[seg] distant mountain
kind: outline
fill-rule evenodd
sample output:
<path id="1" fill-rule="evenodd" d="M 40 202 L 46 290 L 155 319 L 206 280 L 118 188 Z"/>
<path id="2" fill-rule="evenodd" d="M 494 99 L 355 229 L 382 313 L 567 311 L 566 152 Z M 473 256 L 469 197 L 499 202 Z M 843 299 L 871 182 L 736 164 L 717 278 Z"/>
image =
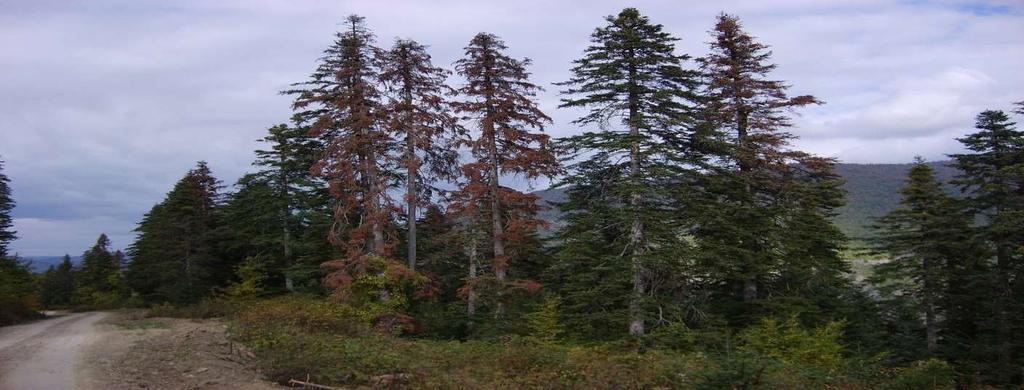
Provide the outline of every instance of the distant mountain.
<path id="1" fill-rule="evenodd" d="M 912 164 L 837 164 L 837 171 L 846 181 L 844 188 L 847 193 L 847 204 L 839 210 L 835 222 L 845 234 L 854 240 L 862 239 L 870 234 L 869 226 L 874 218 L 881 216 L 898 206 L 900 196 L 899 191 L 904 184 L 906 176 Z M 950 162 L 934 162 L 928 164 L 935 168 L 937 179 L 947 182 L 956 176 L 957 170 L 947 165 Z M 566 199 L 565 188 L 556 188 L 536 192 L 541 198 L 542 202 L 560 202 Z M 552 223 L 553 229 L 561 225 L 560 211 L 553 207 L 542 212 L 541 217 Z M 949 191 L 955 191 L 951 186 Z"/>
<path id="2" fill-rule="evenodd" d="M 847 205 L 840 209 L 835 222 L 852 240 L 870 236 L 870 225 L 873 219 L 881 216 L 898 207 L 900 197 L 899 192 L 904 185 L 907 174 L 913 164 L 837 164 L 837 170 L 846 180 L 844 187 L 847 193 Z M 947 183 L 958 174 L 957 170 L 949 166 L 950 161 L 928 163 L 935 171 L 937 179 Z M 946 184 L 950 193 L 959 193 L 953 186 Z"/>
<path id="3" fill-rule="evenodd" d="M 21 260 L 30 262 L 30 267 L 33 272 L 45 272 L 51 265 L 55 267 L 63 261 L 63 256 L 21 256 Z M 80 264 L 82 257 L 80 256 L 72 256 L 71 259 L 72 263 L 76 265 Z"/>

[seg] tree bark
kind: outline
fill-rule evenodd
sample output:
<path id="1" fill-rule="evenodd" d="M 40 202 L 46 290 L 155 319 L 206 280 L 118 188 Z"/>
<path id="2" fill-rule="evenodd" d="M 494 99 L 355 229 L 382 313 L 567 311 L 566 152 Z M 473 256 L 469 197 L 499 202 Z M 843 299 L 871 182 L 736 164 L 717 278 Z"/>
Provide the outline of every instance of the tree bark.
<path id="1" fill-rule="evenodd" d="M 741 176 L 747 179 L 746 174 L 752 170 L 751 164 L 749 160 L 753 157 L 747 155 L 748 119 L 749 113 L 740 107 L 744 104 L 739 98 L 734 98 L 734 103 L 736 107 L 737 138 L 738 158 L 738 163 Z M 746 278 L 743 283 L 743 292 L 742 296 L 744 301 L 749 303 L 757 299 L 759 287 L 758 284 L 759 273 L 757 269 L 757 264 L 751 262 L 746 265 L 747 271 Z M 756 242 L 744 243 L 752 249 L 752 253 L 759 254 L 761 251 Z M 748 179 L 744 184 L 745 193 L 750 196 L 752 189 Z M 751 206 L 756 207 L 756 204 Z"/>
<path id="2" fill-rule="evenodd" d="M 923 290 L 923 303 L 925 311 L 926 351 L 933 356 L 937 350 L 938 344 L 935 306 L 934 289 L 937 287 L 932 279 L 933 270 L 931 269 L 932 265 L 928 259 L 924 259 L 923 264 L 925 275 Z"/>
<path id="3" fill-rule="evenodd" d="M 997 247 L 998 288 L 997 331 L 999 341 L 997 347 L 997 362 L 999 369 L 999 379 L 1001 383 L 1010 383 L 1015 375 L 1012 363 L 1012 345 L 1015 338 L 1012 333 L 1009 307 L 1013 304 L 1010 280 L 1011 267 L 1010 260 L 1011 247 L 1005 242 L 998 242 Z"/>
<path id="4" fill-rule="evenodd" d="M 289 224 L 291 213 L 290 207 L 291 203 L 288 189 L 289 185 L 288 176 L 284 169 L 284 165 L 286 158 L 283 154 L 279 154 L 280 170 L 279 181 L 281 196 L 285 203 L 281 209 L 282 235 L 282 247 L 286 268 L 292 265 L 291 235 Z M 288 291 L 293 291 L 293 282 L 286 274 L 285 279 L 285 286 Z"/>
<path id="5" fill-rule="evenodd" d="M 630 89 L 629 94 L 629 128 L 631 138 L 630 163 L 632 183 L 632 193 L 630 197 L 630 203 L 634 214 L 630 234 L 631 264 L 633 276 L 633 287 L 629 303 L 629 334 L 634 337 L 642 337 L 645 333 L 645 325 L 643 309 L 641 304 L 646 287 L 644 277 L 644 271 L 641 257 L 644 249 L 644 226 L 638 211 L 642 198 L 639 189 L 641 177 L 641 163 L 639 139 L 640 134 L 639 123 L 639 93 L 636 89 L 637 71 L 636 67 L 632 62 L 629 66 Z M 633 58 L 634 54 L 631 49 L 628 54 L 629 58 Z"/>
<path id="6" fill-rule="evenodd" d="M 630 243 L 632 254 L 631 258 L 633 277 L 633 289 L 629 305 L 629 313 L 630 317 L 629 332 L 631 336 L 638 337 L 645 335 L 644 315 L 641 304 L 645 290 L 645 282 L 643 276 L 642 252 L 643 240 L 643 225 L 639 216 L 635 215 L 631 226 Z M 631 160 L 634 177 L 639 177 L 639 147 L 634 142 Z M 641 200 L 641 195 L 635 191 L 631 198 L 631 204 L 636 210 Z M 634 125 L 630 134 L 638 134 L 638 131 Z"/>
<path id="7" fill-rule="evenodd" d="M 490 173 L 490 191 L 493 235 L 494 267 L 495 276 L 498 283 L 502 287 L 507 278 L 507 259 L 505 250 L 504 233 L 499 195 L 499 169 L 497 149 L 493 123 L 488 119 L 485 123 L 490 129 L 491 138 L 489 153 L 489 157 L 491 162 Z M 500 291 L 495 314 L 499 318 L 504 317 L 505 307 Z"/>
<path id="8" fill-rule="evenodd" d="M 407 252 L 407 260 L 409 269 L 415 271 L 417 260 L 416 204 L 417 198 L 417 181 L 418 167 L 416 164 L 416 154 L 414 134 L 414 129 L 409 124 L 409 114 L 406 112 L 406 147 L 407 169 L 407 221 L 408 225 Z M 411 81 L 407 74 L 404 81 L 404 86 L 403 96 L 406 110 L 411 110 L 412 105 L 411 88 Z"/>
<path id="9" fill-rule="evenodd" d="M 505 253 L 504 230 L 501 215 L 501 209 L 499 195 L 499 173 L 500 165 L 497 147 L 497 137 L 494 119 L 496 105 L 493 94 L 494 88 L 490 75 L 492 69 L 485 69 L 484 77 L 486 113 L 482 121 L 482 137 L 487 137 L 488 157 L 490 163 L 489 172 L 490 202 L 492 225 L 494 268 L 495 278 L 502 289 L 507 277 L 507 266 L 508 260 Z M 496 318 L 504 317 L 505 308 L 501 291 L 499 290 L 495 313 Z M 485 57 L 485 62 L 489 61 Z"/>
<path id="10" fill-rule="evenodd" d="M 469 272 L 468 276 L 471 284 L 477 276 L 478 250 L 477 235 L 474 228 L 471 233 L 472 235 L 468 248 L 468 254 L 469 262 L 468 266 Z M 467 316 L 471 318 L 475 316 L 476 312 L 476 306 L 478 297 L 477 293 L 470 283 L 470 287 L 467 296 Z"/>

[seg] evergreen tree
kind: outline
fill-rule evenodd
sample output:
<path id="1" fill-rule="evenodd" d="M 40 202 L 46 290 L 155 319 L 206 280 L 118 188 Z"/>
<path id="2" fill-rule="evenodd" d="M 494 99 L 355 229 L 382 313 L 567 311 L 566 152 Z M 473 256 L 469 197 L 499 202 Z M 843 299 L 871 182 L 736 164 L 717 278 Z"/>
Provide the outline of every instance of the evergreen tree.
<path id="1" fill-rule="evenodd" d="M 8 246 L 16 237 L 16 233 L 13 229 L 13 221 L 11 213 L 15 205 L 15 203 L 11 195 L 10 182 L 9 178 L 4 173 L 4 161 L 0 158 L 0 258 L 8 257 Z"/>
<path id="2" fill-rule="evenodd" d="M 399 39 L 384 57 L 380 78 L 387 86 L 391 96 L 384 109 L 388 119 L 388 125 L 397 138 L 404 138 L 404 149 L 401 164 L 406 170 L 406 183 L 407 259 L 408 268 L 415 270 L 417 261 L 417 234 L 416 229 L 417 205 L 430 203 L 434 180 L 453 179 L 458 176 L 458 155 L 454 142 L 463 132 L 456 117 L 450 113 L 450 105 L 445 96 L 455 93 L 444 82 L 450 72 L 432 65 L 430 56 L 423 45 L 411 40 Z"/>
<path id="3" fill-rule="evenodd" d="M 138 237 L 129 249 L 130 262 L 126 270 L 128 285 L 148 302 L 192 303 L 209 294 L 214 288 L 226 285 L 232 277 L 234 265 L 221 257 L 216 244 L 220 239 L 218 209 L 221 203 L 219 182 L 214 178 L 205 162 L 200 162 L 184 176 L 161 203 L 154 206 L 144 217 L 136 229 Z"/>
<path id="4" fill-rule="evenodd" d="M 494 34 L 478 33 L 465 48 L 465 56 L 456 62 L 456 72 L 467 80 L 458 92 L 467 99 L 455 105 L 456 111 L 475 122 L 479 129 L 478 137 L 461 142 L 470 148 L 474 161 L 464 166 L 462 171 L 467 178 L 455 196 L 458 209 L 475 210 L 485 202 L 489 207 L 483 213 L 472 211 L 472 218 L 485 216 L 490 219 L 494 279 L 500 290 L 495 315 L 503 317 L 505 304 L 501 292 L 508 282 L 509 262 L 515 255 L 508 251 L 509 244 L 536 230 L 542 223 L 536 216 L 536 196 L 500 184 L 501 175 L 519 175 L 528 181 L 556 174 L 559 170 L 558 162 L 548 147 L 550 137 L 541 132 L 550 119 L 538 107 L 534 97 L 541 88 L 529 82 L 528 59 L 518 60 L 504 54 L 508 46 Z"/>
<path id="5" fill-rule="evenodd" d="M 834 161 L 790 149 L 789 144 L 794 137 L 784 130 L 792 125 L 787 112 L 797 107 L 821 103 L 811 95 L 789 97 L 786 92 L 789 86 L 768 76 L 777 66 L 770 63 L 771 50 L 743 31 L 737 17 L 721 14 L 712 32 L 711 54 L 699 60 L 705 79 L 707 101 L 702 112 L 703 125 L 711 127 L 724 143 L 716 153 L 719 164 L 706 175 L 702 187 L 709 198 L 700 211 L 697 234 L 702 263 L 716 279 L 723 280 L 744 304 L 741 314 L 751 316 L 751 303 L 771 295 L 794 295 L 800 301 L 813 300 L 818 293 L 802 288 L 791 292 L 792 286 L 826 286 L 839 281 L 848 266 L 838 258 L 844 238 L 828 219 L 842 203 L 841 180 L 834 171 Z"/>
<path id="6" fill-rule="evenodd" d="M 29 263 L 12 256 L 0 257 L 0 326 L 8 325 L 26 320 L 37 316 L 36 294 L 38 287 L 29 267 Z"/>
<path id="7" fill-rule="evenodd" d="M 109 279 L 111 275 L 120 273 L 120 269 L 110 248 L 111 242 L 105 234 L 101 234 L 94 245 L 84 253 L 78 279 L 79 285 L 84 295 L 88 296 L 93 293 L 100 292 L 109 292 L 113 289 Z"/>
<path id="8" fill-rule="evenodd" d="M 395 244 L 395 236 L 391 218 L 396 206 L 387 191 L 396 185 L 398 161 L 394 154 L 398 146 L 392 134 L 385 127 L 380 79 L 381 51 L 374 46 L 374 34 L 365 26 L 364 18 L 353 15 L 346 19 L 346 29 L 336 34 L 336 40 L 326 51 L 310 80 L 296 85 L 298 89 L 285 92 L 299 95 L 294 103 L 298 119 L 315 118 L 309 134 L 323 140 L 323 147 L 310 171 L 327 182 L 331 195 L 336 201 L 334 208 L 334 225 L 329 235 L 329 240 L 347 251 L 346 259 L 324 263 L 327 267 L 337 270 L 327 281 L 334 287 L 341 287 L 353 279 L 347 275 L 352 271 L 362 274 L 373 268 L 373 272 L 383 277 Z M 381 299 L 387 299 L 387 292 L 380 290 Z M 382 261 L 386 264 L 368 264 Z"/>
<path id="9" fill-rule="evenodd" d="M 315 205 L 326 201 L 326 193 L 319 188 L 322 183 L 310 176 L 309 171 L 319 147 L 319 142 L 308 134 L 308 129 L 281 124 L 268 128 L 268 134 L 261 140 L 270 147 L 256 151 L 257 158 L 253 165 L 260 169 L 257 173 L 244 175 L 235 185 L 236 191 L 228 196 L 221 214 L 231 234 L 225 249 L 234 259 L 257 258 L 264 263 L 265 281 L 272 291 L 295 287 L 296 281 L 288 275 L 299 276 L 299 284 L 308 285 L 312 280 L 301 274 L 315 273 L 319 263 L 327 259 L 325 255 L 316 254 L 316 249 L 322 246 L 326 233 L 311 235 L 312 220 L 324 212 Z"/>
<path id="10" fill-rule="evenodd" d="M 875 283 L 880 285 L 880 290 L 891 293 L 911 294 L 924 319 L 926 351 L 934 356 L 939 350 L 940 329 L 944 329 L 941 319 L 950 317 L 943 306 L 948 301 L 946 294 L 952 286 L 949 281 L 956 276 L 948 271 L 960 272 L 957 265 L 970 260 L 970 218 L 959 209 L 957 201 L 947 195 L 940 182 L 935 179 L 933 169 L 919 157 L 909 173 L 906 184 L 901 191 L 901 207 L 877 219 L 878 236 L 876 240 L 879 249 L 888 256 L 889 261 L 876 266 L 873 278 Z"/>
<path id="11" fill-rule="evenodd" d="M 951 155 L 955 165 L 962 173 L 955 182 L 968 196 L 968 206 L 979 216 L 982 223 L 978 230 L 981 237 L 994 252 L 994 265 L 990 298 L 985 300 L 993 305 L 995 318 L 994 353 L 996 360 L 995 365 L 989 369 L 998 383 L 1008 383 L 1020 379 L 1020 338 L 1014 335 L 1021 335 L 1022 299 L 1024 292 L 1020 282 L 1024 279 L 1024 253 L 1020 250 L 1024 237 L 1024 132 L 1018 130 L 1003 111 L 988 110 L 978 114 L 975 127 L 979 131 L 959 139 L 969 152 Z"/>
<path id="12" fill-rule="evenodd" d="M 65 255 L 61 263 L 56 267 L 50 266 L 42 278 L 40 288 L 41 288 L 40 295 L 41 303 L 46 307 L 59 307 L 71 304 L 76 292 L 75 273 L 73 264 L 69 255 Z"/>
<path id="13" fill-rule="evenodd" d="M 561 232 L 563 261 L 594 259 L 613 275 L 623 272 L 631 276 L 628 304 L 628 331 L 633 337 L 645 334 L 644 298 L 651 294 L 657 274 L 677 266 L 677 249 L 683 244 L 679 238 L 686 222 L 680 220 L 680 206 L 676 191 L 685 187 L 687 169 L 693 166 L 691 146 L 694 90 L 698 82 L 695 74 L 682 68 L 681 63 L 689 57 L 675 54 L 675 38 L 633 8 L 627 8 L 617 15 L 605 18 L 608 24 L 595 30 L 583 57 L 575 61 L 570 80 L 560 84 L 567 87 L 561 107 L 582 107 L 590 110 L 573 123 L 580 125 L 596 125 L 600 130 L 560 140 L 560 144 L 576 162 L 568 166 L 569 174 L 562 184 L 573 186 L 568 190 L 570 201 L 561 207 L 568 215 L 569 225 Z M 610 295 L 588 297 L 590 291 L 567 292 L 564 307 L 569 311 L 596 315 L 591 298 L 604 299 Z M 575 274 L 568 277 L 589 279 L 596 275 Z M 562 264 L 581 272 L 590 268 Z M 626 282 L 615 276 L 609 286 Z M 630 267 L 621 267 L 620 254 Z M 576 286 L 589 290 L 589 282 Z M 605 301 L 596 304 L 605 305 L 614 303 Z"/>

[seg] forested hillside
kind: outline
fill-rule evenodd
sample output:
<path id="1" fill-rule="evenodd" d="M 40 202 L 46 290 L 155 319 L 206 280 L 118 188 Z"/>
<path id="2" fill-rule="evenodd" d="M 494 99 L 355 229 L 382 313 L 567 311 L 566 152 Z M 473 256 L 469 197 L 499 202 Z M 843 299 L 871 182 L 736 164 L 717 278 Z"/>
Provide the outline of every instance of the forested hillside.
<path id="1" fill-rule="evenodd" d="M 837 163 L 835 169 L 845 182 L 842 187 L 846 194 L 846 204 L 836 210 L 838 214 L 833 219 L 840 229 L 853 241 L 861 242 L 872 234 L 870 227 L 874 219 L 898 207 L 900 196 L 899 192 L 906 181 L 906 177 L 913 164 L 859 164 Z M 557 204 L 566 200 L 566 191 L 563 187 L 536 191 L 543 204 Z M 957 170 L 951 167 L 949 161 L 927 163 L 935 170 L 936 179 L 947 183 L 956 176 Z M 551 207 L 541 212 L 541 217 L 558 227 L 562 224 L 561 214 L 557 207 Z M 946 187 L 953 194 L 960 192 L 952 186 Z"/>

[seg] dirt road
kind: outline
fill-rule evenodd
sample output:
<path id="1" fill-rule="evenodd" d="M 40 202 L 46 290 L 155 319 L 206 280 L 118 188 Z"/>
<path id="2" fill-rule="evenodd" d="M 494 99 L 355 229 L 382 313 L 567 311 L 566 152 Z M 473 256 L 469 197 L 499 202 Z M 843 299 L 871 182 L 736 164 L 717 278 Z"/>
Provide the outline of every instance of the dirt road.
<path id="1" fill-rule="evenodd" d="M 107 313 L 76 313 L 22 325 L 0 328 L 0 390 L 18 390 L 27 389 L 50 390 L 85 388 L 81 383 L 80 370 L 80 357 L 82 350 L 97 340 L 96 323 L 107 316 Z"/>

